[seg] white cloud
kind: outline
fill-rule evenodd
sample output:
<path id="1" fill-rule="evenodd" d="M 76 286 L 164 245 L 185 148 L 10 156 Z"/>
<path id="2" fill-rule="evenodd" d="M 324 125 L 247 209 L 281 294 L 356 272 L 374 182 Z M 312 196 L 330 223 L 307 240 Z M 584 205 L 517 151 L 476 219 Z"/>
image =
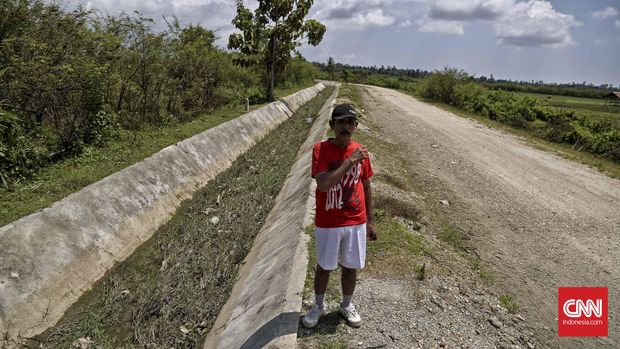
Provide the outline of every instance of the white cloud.
<path id="1" fill-rule="evenodd" d="M 134 10 L 161 23 L 161 16 L 170 17 L 174 15 L 184 24 L 190 23 L 203 25 L 211 29 L 227 27 L 232 28 L 231 20 L 236 14 L 234 1 L 228 0 L 150 0 L 148 1 L 138 0 L 69 0 L 69 3 L 76 4 L 81 4 L 90 9 L 98 9 L 105 13 L 116 14 L 122 11 L 131 14 Z"/>
<path id="2" fill-rule="evenodd" d="M 530 1 L 518 3 L 500 19 L 494 23 L 494 27 L 499 43 L 517 46 L 548 47 L 554 48 L 565 47 L 574 44 L 570 34 L 570 28 L 581 25 L 581 22 L 576 21 L 572 15 L 568 15 L 557 12 L 549 2 L 537 0 L 528 0 Z"/>
<path id="3" fill-rule="evenodd" d="M 379 26 L 386 26 L 391 25 L 395 21 L 394 17 L 384 14 L 382 9 L 377 9 L 367 13 L 364 15 L 360 14 L 355 17 L 355 21 L 362 26 L 370 25 Z"/>
<path id="4" fill-rule="evenodd" d="M 417 22 L 421 26 L 417 29 L 422 32 L 431 32 L 443 34 L 449 34 L 464 35 L 464 23 L 457 21 L 433 20 L 427 17 L 423 17 L 423 18 Z"/>
<path id="5" fill-rule="evenodd" d="M 603 10 L 597 11 L 592 13 L 592 17 L 594 18 L 603 20 L 609 18 L 614 17 L 618 15 L 618 11 L 614 8 L 612 7 L 608 7 Z"/>
<path id="6" fill-rule="evenodd" d="M 403 28 L 408 27 L 412 25 L 412 22 L 408 19 L 406 19 L 406 20 L 400 23 L 399 26 L 401 28 Z"/>
<path id="7" fill-rule="evenodd" d="M 389 8 L 393 3 L 404 0 L 334 0 L 330 1 L 317 1 L 315 5 L 316 13 L 315 18 L 327 25 L 329 29 L 363 29 L 368 27 L 377 26 L 379 27 L 392 25 L 396 21 L 395 17 L 384 12 L 384 8 Z"/>
<path id="8" fill-rule="evenodd" d="M 617 28 L 620 28 L 620 21 L 616 20 L 614 23 Z"/>
<path id="9" fill-rule="evenodd" d="M 417 23 L 421 32 L 432 32 L 444 34 L 449 34 L 464 35 L 464 27 L 466 23 L 481 20 L 494 20 L 500 17 L 514 6 L 515 0 L 440 0 L 430 3 L 426 13 Z"/>
<path id="10" fill-rule="evenodd" d="M 500 16 L 514 6 L 514 0 L 439 0 L 431 5 L 428 12 L 428 16 L 434 20 L 457 21 L 486 20 L 492 20 Z"/>

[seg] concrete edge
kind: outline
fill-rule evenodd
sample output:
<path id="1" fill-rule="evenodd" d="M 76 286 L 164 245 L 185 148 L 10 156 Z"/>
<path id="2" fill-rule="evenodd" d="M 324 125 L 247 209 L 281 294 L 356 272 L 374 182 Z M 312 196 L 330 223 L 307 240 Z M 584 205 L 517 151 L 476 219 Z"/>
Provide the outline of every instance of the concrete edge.
<path id="1" fill-rule="evenodd" d="M 67 308 L 118 262 L 126 258 L 161 226 L 169 220 L 181 203 L 218 174 L 229 167 L 234 160 L 292 114 L 284 103 L 277 101 L 165 148 L 142 161 L 90 185 L 42 210 L 0 227 L 0 334 L 4 337 L 19 341 L 20 337 L 31 337 L 54 325 L 62 316 Z M 314 97 L 326 86 L 322 82 L 286 97 L 295 106 Z"/>
<path id="2" fill-rule="evenodd" d="M 336 89 L 325 104 L 313 126 L 308 137 L 300 149 L 297 158 L 281 191 L 276 199 L 276 203 L 258 234 L 251 250 L 244 261 L 230 296 L 217 318 L 204 343 L 203 348 L 295 348 L 297 329 L 300 314 L 303 288 L 306 272 L 308 257 L 307 244 L 308 238 L 303 229 L 311 220 L 307 204 L 313 202 L 312 190 L 314 182 L 310 176 L 311 150 L 314 144 L 324 138 L 332 106 L 339 91 L 339 84 L 335 84 Z"/>

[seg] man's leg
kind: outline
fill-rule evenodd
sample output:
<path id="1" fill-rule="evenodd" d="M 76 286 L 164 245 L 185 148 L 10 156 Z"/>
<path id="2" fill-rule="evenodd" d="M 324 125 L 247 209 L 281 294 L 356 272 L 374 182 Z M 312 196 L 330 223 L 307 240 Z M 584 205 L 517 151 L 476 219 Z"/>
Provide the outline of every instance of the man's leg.
<path id="1" fill-rule="evenodd" d="M 342 269 L 342 275 L 341 279 L 342 291 L 344 300 L 343 302 L 343 306 L 347 306 L 355 289 L 356 281 L 356 274 L 357 270 L 353 269 L 347 268 L 343 266 Z"/>
<path id="2" fill-rule="evenodd" d="M 321 316 L 323 315 L 325 306 L 324 305 L 324 300 L 328 282 L 330 271 L 328 270 L 324 270 L 317 262 L 315 273 L 314 287 L 315 291 L 315 302 L 313 306 L 303 318 L 303 322 L 304 326 L 308 328 L 312 328 L 316 326 Z"/>
<path id="3" fill-rule="evenodd" d="M 329 270 L 324 270 L 321 266 L 317 264 L 316 266 L 314 283 L 315 299 L 315 303 L 322 311 L 324 308 L 324 298 L 328 283 L 330 272 Z"/>
<path id="4" fill-rule="evenodd" d="M 342 279 L 341 279 L 343 295 L 343 300 L 340 306 L 339 312 L 347 321 L 350 326 L 355 327 L 359 327 L 361 324 L 361 318 L 358 314 L 354 305 L 351 301 L 352 297 L 355 288 L 357 269 L 347 268 L 343 266 L 342 269 Z"/>
<path id="5" fill-rule="evenodd" d="M 357 276 L 357 269 L 363 268 L 365 263 L 366 236 L 365 224 L 346 227 L 346 234 L 340 247 L 340 254 L 342 269 L 342 277 L 341 281 L 343 296 L 343 300 L 340 306 L 339 312 L 347 321 L 352 327 L 359 327 L 361 324 L 361 318 L 357 312 L 355 306 L 351 301 L 355 288 Z"/>

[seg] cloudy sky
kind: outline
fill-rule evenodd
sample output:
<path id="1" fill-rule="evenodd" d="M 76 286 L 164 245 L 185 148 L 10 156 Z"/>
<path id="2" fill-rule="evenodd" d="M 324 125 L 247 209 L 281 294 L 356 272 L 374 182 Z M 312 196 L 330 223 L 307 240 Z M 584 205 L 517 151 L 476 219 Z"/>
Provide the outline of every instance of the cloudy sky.
<path id="1" fill-rule="evenodd" d="M 493 74 L 495 78 L 526 80 L 542 80 L 548 82 L 583 82 L 620 84 L 620 0 L 402 0 L 316 0 L 309 17 L 319 20 L 327 26 L 327 31 L 321 44 L 317 47 L 305 46 L 300 51 L 309 60 L 325 62 L 331 56 L 338 62 L 360 65 L 381 65 L 430 70 L 440 69 L 445 66 L 458 67 L 476 76 Z M 230 23 L 235 14 L 234 0 L 63 0 L 70 7 L 80 4 L 114 14 L 122 10 L 128 12 L 136 10 L 155 19 L 175 14 L 183 24 L 193 23 L 218 30 L 220 46 L 225 47 L 228 35 L 235 30 Z M 244 0 L 251 8 L 256 6 L 256 0 Z"/>

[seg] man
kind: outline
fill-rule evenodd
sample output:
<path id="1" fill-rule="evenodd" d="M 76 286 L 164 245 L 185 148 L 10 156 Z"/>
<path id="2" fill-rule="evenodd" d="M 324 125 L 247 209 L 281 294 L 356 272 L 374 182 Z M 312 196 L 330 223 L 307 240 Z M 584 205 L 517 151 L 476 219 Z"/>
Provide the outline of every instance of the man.
<path id="1" fill-rule="evenodd" d="M 337 268 L 339 263 L 342 267 L 342 276 L 341 281 L 343 298 L 339 311 L 351 327 L 359 327 L 362 320 L 351 301 L 356 282 L 357 269 L 363 268 L 365 263 L 367 233 L 370 240 L 377 240 L 373 219 L 370 178 L 373 172 L 368 155 L 368 148 L 350 139 L 358 124 L 358 116 L 354 108 L 348 104 L 339 104 L 333 110 L 329 124 L 334 133 L 334 137 L 314 145 L 312 165 L 312 175 L 317 181 L 315 230 L 317 259 L 314 284 L 315 292 L 315 303 L 303 320 L 304 327 L 313 328 L 324 313 L 324 298 L 330 273 Z"/>

